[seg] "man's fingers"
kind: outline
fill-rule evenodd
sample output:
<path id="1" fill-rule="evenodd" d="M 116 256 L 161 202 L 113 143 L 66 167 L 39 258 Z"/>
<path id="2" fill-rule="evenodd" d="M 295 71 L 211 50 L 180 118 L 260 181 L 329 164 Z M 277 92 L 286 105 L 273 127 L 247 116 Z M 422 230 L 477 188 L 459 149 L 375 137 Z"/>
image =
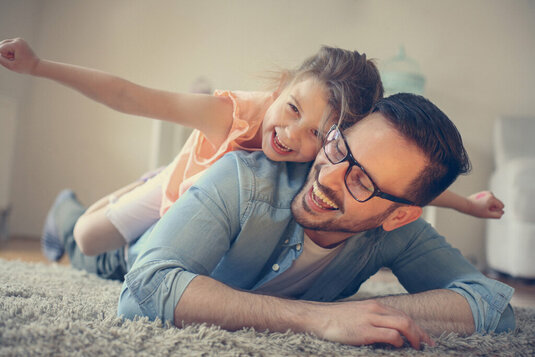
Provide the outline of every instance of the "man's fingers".
<path id="1" fill-rule="evenodd" d="M 378 327 L 375 329 L 376 333 L 376 337 L 369 343 L 387 343 L 399 348 L 403 346 L 404 342 L 402 337 L 400 333 L 395 329 Z"/>
<path id="2" fill-rule="evenodd" d="M 415 323 L 412 319 L 393 309 L 393 315 L 384 315 L 378 316 L 374 322 L 374 325 L 379 328 L 383 328 L 392 329 L 396 331 L 407 339 L 413 348 L 418 349 L 419 350 L 422 342 L 427 344 L 432 345 L 433 343 L 429 335 Z"/>
<path id="3" fill-rule="evenodd" d="M 434 341 L 429 334 L 418 325 L 416 325 L 417 328 L 421 337 L 420 342 L 421 342 L 425 343 L 430 346 L 434 346 L 436 345 Z"/>

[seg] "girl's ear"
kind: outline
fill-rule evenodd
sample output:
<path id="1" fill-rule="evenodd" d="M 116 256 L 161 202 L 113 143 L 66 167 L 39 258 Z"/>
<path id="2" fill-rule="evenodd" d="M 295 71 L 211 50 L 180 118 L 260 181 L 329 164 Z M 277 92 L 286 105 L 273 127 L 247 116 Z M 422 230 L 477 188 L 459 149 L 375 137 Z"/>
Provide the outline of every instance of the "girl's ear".
<path id="1" fill-rule="evenodd" d="M 395 229 L 410 223 L 416 220 L 421 216 L 422 212 L 422 208 L 417 206 L 400 206 L 391 213 L 383 222 L 382 226 L 385 231 L 391 231 Z"/>

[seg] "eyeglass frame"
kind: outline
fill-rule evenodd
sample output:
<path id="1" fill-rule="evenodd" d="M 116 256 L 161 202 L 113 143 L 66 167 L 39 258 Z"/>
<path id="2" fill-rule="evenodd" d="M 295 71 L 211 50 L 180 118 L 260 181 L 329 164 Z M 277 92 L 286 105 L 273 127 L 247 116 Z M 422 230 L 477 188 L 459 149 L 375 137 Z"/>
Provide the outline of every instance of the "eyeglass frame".
<path id="1" fill-rule="evenodd" d="M 349 146 L 345 137 L 336 123 L 329 130 L 325 136 L 322 148 L 326 157 L 331 164 L 336 165 L 346 161 L 348 161 L 349 165 L 346 171 L 344 179 L 344 183 L 351 196 L 357 201 L 361 203 L 366 202 L 374 197 L 379 197 L 393 202 L 415 206 L 418 206 L 413 202 L 387 193 L 381 190 L 362 166 L 353 156 Z M 373 186 L 374 190 L 372 193 L 367 199 L 363 200 L 358 199 L 351 191 L 347 182 L 347 179 L 353 166 L 356 166 L 361 169 L 364 174 L 368 177 Z M 347 151 L 346 155 L 339 162 L 333 162 L 326 151 L 327 139 L 333 130 L 336 130 L 342 139 L 343 142 L 346 147 Z"/>

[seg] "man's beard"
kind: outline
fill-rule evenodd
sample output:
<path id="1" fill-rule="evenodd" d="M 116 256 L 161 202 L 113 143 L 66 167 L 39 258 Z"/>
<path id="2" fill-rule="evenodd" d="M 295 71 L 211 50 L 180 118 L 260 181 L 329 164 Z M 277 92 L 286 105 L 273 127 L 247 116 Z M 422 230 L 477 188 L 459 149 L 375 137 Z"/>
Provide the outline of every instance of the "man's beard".
<path id="1" fill-rule="evenodd" d="M 309 209 L 305 199 L 308 191 L 307 187 L 309 187 L 308 183 L 317 180 L 319 174 L 318 165 L 314 165 L 307 180 L 299 192 L 294 198 L 291 205 L 292 214 L 297 223 L 307 229 L 319 231 L 349 233 L 353 234 L 379 227 L 383 222 L 399 205 L 394 203 L 389 206 L 386 210 L 379 214 L 361 221 L 352 220 L 347 214 L 347 212 L 342 211 L 342 215 L 329 220 L 322 220 L 321 214 L 315 213 L 315 216 Z M 334 200 L 335 192 L 326 187 L 322 187 L 322 191 L 335 202 L 340 202 L 340 200 Z M 301 204 L 302 209 L 299 209 L 299 201 Z"/>

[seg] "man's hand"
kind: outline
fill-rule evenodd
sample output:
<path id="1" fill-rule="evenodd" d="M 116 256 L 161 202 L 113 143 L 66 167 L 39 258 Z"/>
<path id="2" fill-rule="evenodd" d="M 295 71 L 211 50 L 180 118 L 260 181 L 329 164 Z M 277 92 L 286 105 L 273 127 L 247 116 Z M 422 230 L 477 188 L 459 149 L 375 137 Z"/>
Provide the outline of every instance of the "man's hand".
<path id="1" fill-rule="evenodd" d="M 413 348 L 420 349 L 422 342 L 433 347 L 434 343 L 426 332 L 413 320 L 405 313 L 374 300 L 352 301 L 321 305 L 326 310 L 317 317 L 320 319 L 327 319 L 325 326 L 321 326 L 318 331 L 314 331 L 318 336 L 329 340 L 352 345 L 365 345 L 375 343 L 387 343 L 400 348 L 403 344 L 403 336 L 407 339 Z"/>
<path id="2" fill-rule="evenodd" d="M 476 217 L 483 218 L 493 218 L 497 219 L 501 217 L 504 213 L 504 204 L 499 199 L 495 197 L 493 193 L 489 191 L 484 191 L 473 194 L 467 197 L 469 204 L 469 208 L 468 213 Z"/>
<path id="3" fill-rule="evenodd" d="M 0 42 L 0 64 L 5 67 L 15 72 L 25 74 L 32 74 L 35 67 L 36 67 L 40 60 L 34 53 L 25 40 L 19 38 L 14 39 L 7 39 Z"/>

